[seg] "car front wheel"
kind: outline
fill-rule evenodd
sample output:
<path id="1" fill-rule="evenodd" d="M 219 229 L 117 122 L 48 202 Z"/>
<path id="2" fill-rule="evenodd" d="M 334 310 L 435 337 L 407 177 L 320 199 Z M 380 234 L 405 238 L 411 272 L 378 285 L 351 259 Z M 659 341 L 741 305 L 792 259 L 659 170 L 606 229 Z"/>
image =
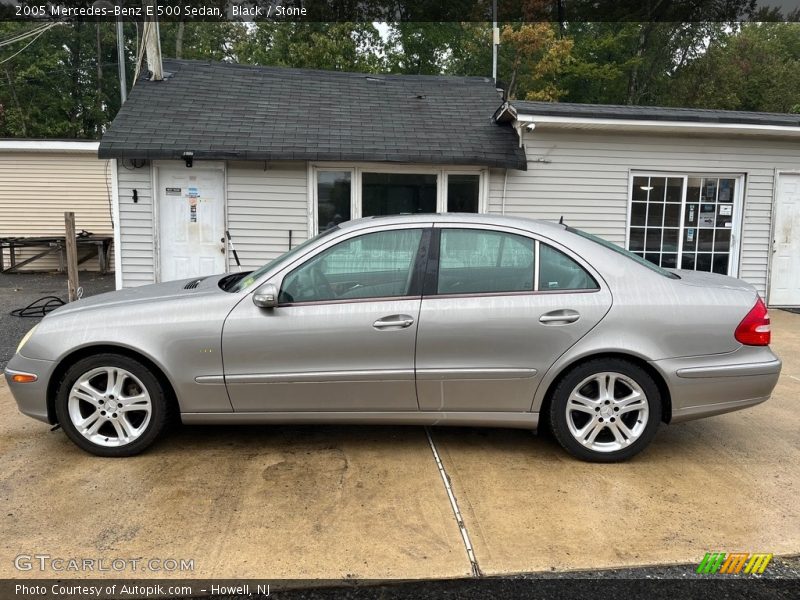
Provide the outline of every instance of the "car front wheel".
<path id="1" fill-rule="evenodd" d="M 164 427 L 167 416 L 166 398 L 161 384 L 145 365 L 129 357 L 115 354 L 100 354 L 79 360 L 67 370 L 58 388 L 55 404 L 57 418 L 68 437 L 81 448 L 95 455 L 110 457 L 137 455 L 153 442 Z"/>
<path id="2" fill-rule="evenodd" d="M 655 435 L 661 418 L 661 400 L 658 388 L 650 375 L 638 365 L 622 359 L 608 358 L 591 360 L 574 368 L 562 379 L 554 390 L 549 415 L 552 431 L 562 447 L 577 458 L 594 462 L 615 462 L 630 458 L 646 447 Z"/>

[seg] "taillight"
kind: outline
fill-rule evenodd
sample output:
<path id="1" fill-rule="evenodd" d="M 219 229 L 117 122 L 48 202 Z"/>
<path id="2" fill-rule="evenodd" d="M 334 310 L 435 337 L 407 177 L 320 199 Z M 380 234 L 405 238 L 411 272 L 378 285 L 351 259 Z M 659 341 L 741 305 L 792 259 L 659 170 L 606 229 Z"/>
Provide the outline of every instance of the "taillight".
<path id="1" fill-rule="evenodd" d="M 755 305 L 739 324 L 735 331 L 735 339 L 744 345 L 761 346 L 769 345 L 771 337 L 770 321 L 767 309 L 760 296 Z"/>

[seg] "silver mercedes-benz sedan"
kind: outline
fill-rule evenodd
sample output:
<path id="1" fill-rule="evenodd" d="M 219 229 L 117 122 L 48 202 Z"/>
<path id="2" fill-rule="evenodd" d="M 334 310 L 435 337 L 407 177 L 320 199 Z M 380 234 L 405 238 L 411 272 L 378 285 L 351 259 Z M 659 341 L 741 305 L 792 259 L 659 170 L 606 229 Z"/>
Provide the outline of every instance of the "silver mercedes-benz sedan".
<path id="1" fill-rule="evenodd" d="M 187 424 L 302 423 L 368 423 L 513 427 L 535 429 L 545 423 L 566 451 L 584 460 L 607 462 L 630 458 L 652 441 L 660 422 L 673 423 L 750 407 L 768 399 L 778 379 L 782 362 L 769 350 L 770 328 L 766 307 L 751 284 L 718 274 L 662 269 L 604 240 L 560 224 L 497 216 L 448 214 L 368 218 L 337 225 L 255 271 L 205 277 L 121 290 L 74 302 L 51 313 L 24 337 L 4 372 L 22 413 L 60 426 L 79 447 L 102 456 L 131 456 L 151 445 L 173 414 Z"/>

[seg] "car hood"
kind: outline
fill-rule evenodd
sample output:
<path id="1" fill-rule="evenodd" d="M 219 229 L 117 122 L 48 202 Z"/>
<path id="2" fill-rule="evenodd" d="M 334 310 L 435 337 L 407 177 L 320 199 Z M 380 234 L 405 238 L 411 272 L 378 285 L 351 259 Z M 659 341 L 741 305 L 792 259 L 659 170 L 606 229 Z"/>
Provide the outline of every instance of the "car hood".
<path id="1" fill-rule="evenodd" d="M 51 312 L 50 315 L 56 315 L 60 316 L 81 311 L 99 308 L 108 308 L 128 305 L 138 303 L 164 301 L 192 296 L 205 295 L 211 293 L 224 293 L 217 284 L 227 274 L 221 274 L 205 277 L 196 277 L 189 279 L 171 281 L 162 283 L 123 289 L 96 295 L 67 304 Z"/>
<path id="2" fill-rule="evenodd" d="M 686 270 L 680 270 L 670 269 L 680 277 L 679 283 L 696 286 L 739 290 L 751 293 L 757 293 L 755 287 L 751 284 L 736 278 L 719 274 L 706 272 Z"/>

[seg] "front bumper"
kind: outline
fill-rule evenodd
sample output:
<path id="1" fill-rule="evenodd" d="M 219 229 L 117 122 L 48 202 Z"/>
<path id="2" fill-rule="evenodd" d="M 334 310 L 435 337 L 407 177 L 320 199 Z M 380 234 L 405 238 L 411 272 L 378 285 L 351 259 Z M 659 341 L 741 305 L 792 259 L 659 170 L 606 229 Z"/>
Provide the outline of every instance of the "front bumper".
<path id="1" fill-rule="evenodd" d="M 47 399 L 47 387 L 56 365 L 53 361 L 26 358 L 16 353 L 5 367 L 5 376 L 10 390 L 17 403 L 19 409 L 23 414 L 47 423 L 53 423 L 48 414 Z M 16 383 L 11 380 L 11 375 L 15 372 L 33 374 L 37 376 L 37 381 L 29 383 Z"/>
<path id="2" fill-rule="evenodd" d="M 652 363 L 663 375 L 670 390 L 672 405 L 671 423 L 679 422 L 731 412 L 756 405 L 768 399 L 778 381 L 782 365 L 780 359 L 767 347 L 755 347 L 743 346 L 734 352 L 718 355 L 660 360 Z"/>

